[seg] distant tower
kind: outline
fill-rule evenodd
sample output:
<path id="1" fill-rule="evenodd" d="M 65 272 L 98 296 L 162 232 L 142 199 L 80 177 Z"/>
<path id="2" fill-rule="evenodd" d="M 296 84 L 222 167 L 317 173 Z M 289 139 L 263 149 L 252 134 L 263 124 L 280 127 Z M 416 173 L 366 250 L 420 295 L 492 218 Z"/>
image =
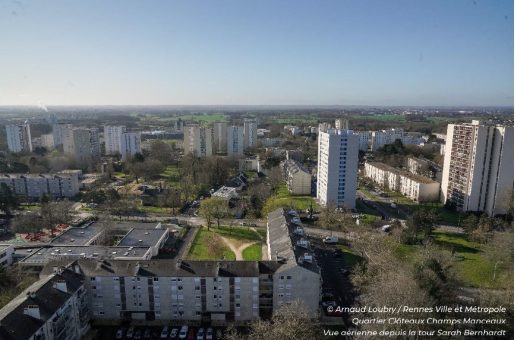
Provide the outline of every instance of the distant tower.
<path id="1" fill-rule="evenodd" d="M 23 124 L 15 125 L 6 125 L 6 129 L 7 141 L 9 151 L 16 153 L 23 152 L 32 152 L 32 143 L 29 123 L 26 120 Z"/>
<path id="2" fill-rule="evenodd" d="M 335 128 L 338 130 L 348 130 L 349 128 L 349 123 L 347 119 L 340 118 L 335 120 Z"/>
<path id="3" fill-rule="evenodd" d="M 244 149 L 245 149 L 257 146 L 257 122 L 255 118 L 246 118 L 248 119 L 244 119 Z"/>

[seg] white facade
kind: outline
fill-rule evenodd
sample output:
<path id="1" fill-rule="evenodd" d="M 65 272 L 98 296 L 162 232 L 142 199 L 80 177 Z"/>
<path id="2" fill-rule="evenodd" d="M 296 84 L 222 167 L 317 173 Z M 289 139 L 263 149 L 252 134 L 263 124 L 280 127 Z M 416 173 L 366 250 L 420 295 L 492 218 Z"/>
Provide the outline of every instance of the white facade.
<path id="1" fill-rule="evenodd" d="M 198 157 L 207 157 L 212 155 L 212 130 L 209 128 L 200 127 L 199 125 L 189 125 L 184 128 L 184 144 L 183 142 L 184 153 L 186 154 L 190 153 Z"/>
<path id="2" fill-rule="evenodd" d="M 364 152 L 368 151 L 370 142 L 371 132 L 369 131 L 356 131 L 358 132 L 354 132 L 359 136 L 359 150 Z"/>
<path id="3" fill-rule="evenodd" d="M 244 138 L 244 142 L 243 144 L 245 149 L 258 146 L 257 145 L 257 123 L 256 119 L 244 119 L 244 134 L 243 132 Z"/>
<path id="4" fill-rule="evenodd" d="M 113 155 L 118 153 L 121 154 L 122 152 L 122 136 L 126 131 L 126 126 L 114 126 L 106 125 L 104 127 L 105 155 Z"/>
<path id="5" fill-rule="evenodd" d="M 215 122 L 213 125 L 213 152 L 216 153 L 226 153 L 227 151 L 227 137 L 228 139 L 227 123 L 225 122 Z"/>
<path id="6" fill-rule="evenodd" d="M 239 156 L 243 155 L 244 149 L 244 128 L 240 126 L 228 126 L 227 129 L 227 144 L 226 148 L 228 156 Z"/>
<path id="7" fill-rule="evenodd" d="M 371 132 L 370 143 L 370 147 L 373 152 L 377 150 L 386 144 L 393 144 L 396 140 L 400 140 L 404 144 L 411 144 L 418 145 L 424 141 L 421 133 L 413 132 L 404 132 L 403 129 L 388 129 L 390 130 L 375 131 Z"/>
<path id="8" fill-rule="evenodd" d="M 310 173 L 304 169 L 295 161 L 291 159 L 287 159 L 289 160 L 283 161 L 281 165 L 288 189 L 289 192 L 294 195 L 311 195 L 311 182 L 312 177 Z"/>
<path id="9" fill-rule="evenodd" d="M 41 146 L 45 147 L 48 150 L 52 149 L 55 147 L 54 142 L 54 135 L 52 134 L 45 134 L 41 135 Z"/>
<path id="10" fill-rule="evenodd" d="M 439 201 L 440 183 L 432 180 L 430 178 L 400 170 L 379 162 L 367 162 L 364 167 L 365 171 L 365 176 L 371 179 L 376 183 L 390 190 L 399 192 L 416 202 L 434 202 Z"/>
<path id="11" fill-rule="evenodd" d="M 97 159 L 100 157 L 100 144 L 99 140 L 98 129 L 76 128 L 68 127 L 63 130 L 63 150 L 65 154 L 73 157 L 77 163 L 81 165 Z"/>
<path id="12" fill-rule="evenodd" d="M 349 128 L 349 123 L 347 119 L 339 118 L 340 119 L 335 119 L 335 129 L 340 130 L 348 130 Z"/>
<path id="13" fill-rule="evenodd" d="M 137 132 L 132 133 L 122 133 L 120 138 L 121 138 L 121 146 L 120 152 L 121 156 L 124 161 L 138 153 L 141 153 L 141 133 Z"/>
<path id="14" fill-rule="evenodd" d="M 9 151 L 16 153 L 21 152 L 32 152 L 32 143 L 30 130 L 30 126 L 26 121 L 24 124 L 14 125 L 6 125 L 6 131 L 7 143 Z"/>
<path id="15" fill-rule="evenodd" d="M 477 121 L 467 124 L 448 124 L 442 181 L 442 202 L 451 201 L 459 211 L 483 211 L 490 215 L 503 214 L 507 212 L 509 202 L 513 192 L 513 126 L 484 125 Z"/>
<path id="16" fill-rule="evenodd" d="M 344 130 L 326 129 L 321 126 L 318 137 L 318 165 L 317 188 L 317 198 L 322 205 L 327 205 L 330 201 L 339 207 L 354 208 L 357 185 L 358 153 L 359 137 L 350 130 Z"/>

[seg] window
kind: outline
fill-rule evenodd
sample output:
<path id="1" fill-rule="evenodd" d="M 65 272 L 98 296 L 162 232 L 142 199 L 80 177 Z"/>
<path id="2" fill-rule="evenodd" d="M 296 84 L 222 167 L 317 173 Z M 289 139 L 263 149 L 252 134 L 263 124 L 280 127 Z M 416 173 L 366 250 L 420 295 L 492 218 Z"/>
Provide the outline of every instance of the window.
<path id="1" fill-rule="evenodd" d="M 287 276 L 287 279 L 290 280 L 293 278 L 291 276 Z"/>
<path id="2" fill-rule="evenodd" d="M 159 281 L 159 278 L 158 277 L 154 277 L 153 280 L 154 281 Z"/>

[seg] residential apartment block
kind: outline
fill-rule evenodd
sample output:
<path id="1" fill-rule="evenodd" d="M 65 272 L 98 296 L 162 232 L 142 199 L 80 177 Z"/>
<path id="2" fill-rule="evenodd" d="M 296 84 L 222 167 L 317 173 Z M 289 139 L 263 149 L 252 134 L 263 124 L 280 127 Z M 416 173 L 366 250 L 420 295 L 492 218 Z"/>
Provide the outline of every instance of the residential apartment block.
<path id="1" fill-rule="evenodd" d="M 442 179 L 442 201 L 451 203 L 460 211 L 478 211 L 485 212 L 489 215 L 503 214 L 507 212 L 510 199 L 513 195 L 513 126 L 504 126 L 472 121 L 472 123 L 460 124 L 449 124 L 447 130 L 443 172 Z"/>
<path id="2" fill-rule="evenodd" d="M 417 145 L 425 141 L 422 138 L 423 134 L 416 132 L 404 132 L 403 129 L 388 129 L 390 130 L 372 131 L 370 137 L 370 148 L 372 152 L 377 150 L 386 144 L 393 144 L 396 140 L 400 140 L 404 144 L 413 144 Z"/>
<path id="3" fill-rule="evenodd" d="M 6 131 L 7 143 L 9 151 L 16 153 L 23 152 L 32 152 L 32 142 L 31 137 L 30 126 L 28 122 L 24 122 L 26 123 L 15 125 L 6 125 Z"/>
<path id="4" fill-rule="evenodd" d="M 81 339 L 90 328 L 90 317 L 89 304 L 90 300 L 84 285 L 84 276 L 69 269 L 56 269 L 55 273 L 45 276 L 29 287 L 0 310 L 0 338 L 4 340 L 18 340 L 23 339 L 40 340 Z"/>
<path id="5" fill-rule="evenodd" d="M 14 247 L 12 244 L 0 244 L 0 266 L 5 267 L 10 265 L 13 263 L 13 259 Z"/>
<path id="6" fill-rule="evenodd" d="M 0 174 L 0 183 L 5 183 L 12 191 L 16 195 L 30 200 L 34 199 L 39 200 L 44 194 L 53 198 L 72 197 L 79 193 L 79 181 L 77 173 L 69 172 L 60 172 L 53 174 Z"/>
<path id="7" fill-rule="evenodd" d="M 105 155 L 113 155 L 118 153 L 121 154 L 122 150 L 122 136 L 126 131 L 126 126 L 119 126 L 105 125 L 104 128 L 104 136 L 103 134 L 105 145 Z"/>
<path id="8" fill-rule="evenodd" d="M 188 125 L 184 127 L 184 140 L 183 145 L 185 155 L 186 154 L 190 153 L 198 157 L 207 157 L 212 155 L 212 130 L 195 124 L 196 125 Z"/>
<path id="9" fill-rule="evenodd" d="M 86 164 L 96 160 L 100 157 L 100 144 L 98 132 L 98 129 L 78 128 L 67 127 L 63 129 L 63 150 L 66 155 L 72 156 L 79 165 Z"/>
<path id="10" fill-rule="evenodd" d="M 359 137 L 350 130 L 338 130 L 326 127 L 322 125 L 319 127 L 318 144 L 318 163 L 317 186 L 317 198 L 323 206 L 331 202 L 339 207 L 351 208 L 355 208 L 355 198 L 357 186 L 358 154 Z"/>
<path id="11" fill-rule="evenodd" d="M 126 160 L 138 153 L 141 153 L 141 132 L 126 132 L 121 134 L 120 139 L 121 137 L 120 149 L 121 159 L 125 161 Z"/>
<path id="12" fill-rule="evenodd" d="M 228 126 L 227 129 L 227 134 L 226 141 L 227 139 L 226 150 L 228 156 L 239 156 L 243 155 L 244 149 L 244 128 L 240 126 Z"/>
<path id="13" fill-rule="evenodd" d="M 213 125 L 213 152 L 216 153 L 223 153 L 227 152 L 228 137 L 227 122 L 215 122 Z M 241 142 L 243 142 L 243 138 L 242 137 Z"/>
<path id="14" fill-rule="evenodd" d="M 244 131 L 244 149 L 255 147 L 257 146 L 257 123 L 256 119 L 252 118 L 247 118 L 245 119 L 244 120 L 244 127 L 243 125 Z"/>
<path id="15" fill-rule="evenodd" d="M 311 189 L 312 177 L 310 173 L 305 169 L 297 162 L 292 159 L 287 159 L 281 163 L 281 167 L 289 192 L 294 195 L 311 195 Z"/>
<path id="16" fill-rule="evenodd" d="M 410 173 L 422 175 L 430 178 L 440 183 L 442 179 L 442 168 L 436 163 L 426 159 L 422 157 L 413 157 L 411 156 L 407 158 L 407 168 Z"/>
<path id="17" fill-rule="evenodd" d="M 40 136 L 41 140 L 41 146 L 47 148 L 45 149 L 50 150 L 54 148 L 55 147 L 54 140 L 54 135 L 52 134 L 44 134 Z"/>
<path id="18" fill-rule="evenodd" d="M 411 199 L 417 202 L 434 202 L 439 200 L 440 183 L 434 181 L 429 178 L 391 167 L 383 163 L 375 162 L 367 162 L 365 165 L 365 176 L 371 179 L 376 183 L 391 190 L 399 192 Z"/>

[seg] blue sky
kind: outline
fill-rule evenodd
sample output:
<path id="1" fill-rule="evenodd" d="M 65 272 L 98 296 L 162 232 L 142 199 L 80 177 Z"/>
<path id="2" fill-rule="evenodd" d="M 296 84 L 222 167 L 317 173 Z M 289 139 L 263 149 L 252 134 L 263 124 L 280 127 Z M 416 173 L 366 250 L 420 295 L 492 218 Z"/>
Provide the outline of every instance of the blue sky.
<path id="1" fill-rule="evenodd" d="M 261 104 L 330 105 L 513 105 L 513 1 L 479 0 L 466 1 L 378 0 L 333 1 L 265 0 L 109 1 L 50 1 L 0 0 L 0 105 L 35 105 L 39 102 L 48 105 L 163 104 Z"/>

